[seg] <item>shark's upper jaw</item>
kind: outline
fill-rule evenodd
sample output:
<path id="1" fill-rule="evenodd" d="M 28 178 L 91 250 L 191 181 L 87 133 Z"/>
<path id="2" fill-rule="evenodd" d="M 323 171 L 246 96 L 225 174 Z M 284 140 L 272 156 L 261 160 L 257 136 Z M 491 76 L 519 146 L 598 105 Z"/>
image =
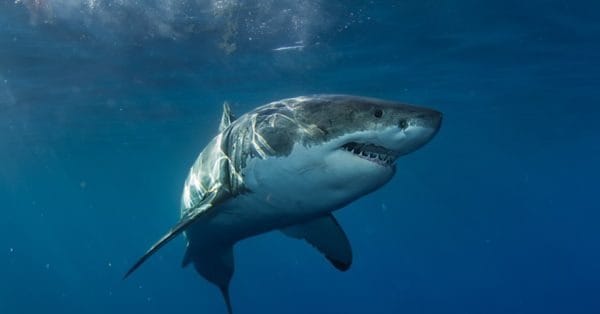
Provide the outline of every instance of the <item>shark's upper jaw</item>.
<path id="1" fill-rule="evenodd" d="M 394 167 L 396 161 L 399 157 L 410 153 L 421 147 L 431 139 L 436 133 L 439 128 L 439 119 L 442 117 L 438 117 L 436 122 L 433 126 L 409 125 L 402 129 L 394 126 L 379 129 L 367 130 L 349 134 L 349 135 L 340 139 L 337 149 L 350 153 L 357 157 L 383 167 Z"/>
<path id="2" fill-rule="evenodd" d="M 381 146 L 369 143 L 349 142 L 341 146 L 341 150 L 342 149 L 351 153 L 358 157 L 374 163 L 384 167 L 391 167 L 394 163 L 398 156 L 398 152 Z"/>

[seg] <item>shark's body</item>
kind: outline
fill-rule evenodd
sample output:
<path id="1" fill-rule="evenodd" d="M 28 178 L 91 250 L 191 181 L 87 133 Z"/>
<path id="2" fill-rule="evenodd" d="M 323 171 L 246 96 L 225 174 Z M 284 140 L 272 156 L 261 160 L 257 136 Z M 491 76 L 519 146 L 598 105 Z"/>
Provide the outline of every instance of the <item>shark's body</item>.
<path id="1" fill-rule="evenodd" d="M 343 231 L 331 213 L 353 201 L 377 189 L 390 180 L 395 172 L 395 161 L 398 156 L 412 152 L 430 140 L 438 130 L 441 122 L 441 114 L 433 110 L 369 98 L 339 95 L 320 95 L 282 100 L 258 108 L 235 120 L 226 104 L 219 133 L 203 150 L 192 167 L 184 186 L 181 204 L 181 220 L 136 263 L 126 276 L 135 270 L 152 254 L 168 241 L 180 233 L 185 231 L 187 246 L 183 267 L 191 263 L 202 276 L 219 287 L 231 312 L 228 289 L 234 268 L 232 247 L 235 243 L 243 239 L 273 230 L 279 229 L 289 236 L 305 240 L 317 248 L 339 270 L 348 270 L 352 260 L 351 247 Z"/>

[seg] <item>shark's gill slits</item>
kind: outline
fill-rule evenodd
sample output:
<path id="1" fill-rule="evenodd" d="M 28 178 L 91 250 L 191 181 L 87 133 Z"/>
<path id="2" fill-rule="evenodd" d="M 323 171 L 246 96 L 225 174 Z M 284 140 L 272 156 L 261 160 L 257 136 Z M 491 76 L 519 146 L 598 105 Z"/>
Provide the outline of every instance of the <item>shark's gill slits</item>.
<path id="1" fill-rule="evenodd" d="M 392 165 L 397 157 L 397 153 L 384 147 L 372 144 L 366 144 L 354 142 L 350 142 L 343 145 L 342 149 L 352 153 L 359 157 L 379 164 L 388 166 Z"/>

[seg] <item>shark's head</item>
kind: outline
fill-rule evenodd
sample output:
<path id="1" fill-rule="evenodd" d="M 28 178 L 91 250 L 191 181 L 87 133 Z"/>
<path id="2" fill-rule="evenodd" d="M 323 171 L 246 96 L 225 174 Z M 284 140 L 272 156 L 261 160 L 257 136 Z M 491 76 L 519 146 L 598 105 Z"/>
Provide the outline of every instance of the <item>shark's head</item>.
<path id="1" fill-rule="evenodd" d="M 344 155 L 355 161 L 364 160 L 384 168 L 393 168 L 397 158 L 412 152 L 426 144 L 436 134 L 440 127 L 442 116 L 440 112 L 431 109 L 370 98 L 351 96 L 326 95 L 312 98 L 297 104 L 296 117 L 300 124 L 314 126 L 321 132 L 306 132 L 305 142 L 312 144 L 325 144 L 335 151 L 343 151 L 353 153 Z"/>
<path id="2" fill-rule="evenodd" d="M 397 159 L 420 148 L 432 139 L 441 126 L 442 114 L 435 110 L 371 98 L 339 95 L 320 95 L 309 97 L 303 97 L 281 102 L 269 110 L 277 108 L 280 115 L 292 120 L 296 126 L 293 136 L 284 131 L 292 128 L 276 128 L 273 134 L 263 132 L 269 143 L 276 145 L 277 150 L 286 152 L 286 177 L 295 176 L 303 178 L 297 184 L 310 186 L 306 190 L 324 191 L 334 203 L 347 203 L 378 188 L 391 179 L 395 172 Z M 285 116 L 280 112 L 288 112 Z M 284 117 L 278 121 L 285 121 Z"/>
<path id="3" fill-rule="evenodd" d="M 432 139 L 441 126 L 442 114 L 435 110 L 371 98 L 330 95 L 315 97 L 299 104 L 296 116 L 302 124 L 316 126 L 320 132 L 306 132 L 305 142 L 309 145 L 320 145 L 324 151 L 316 152 L 327 163 L 331 172 L 335 171 L 338 175 L 356 180 L 355 184 L 372 182 L 375 186 L 368 189 L 376 188 L 394 174 L 397 159 L 420 148 Z"/>

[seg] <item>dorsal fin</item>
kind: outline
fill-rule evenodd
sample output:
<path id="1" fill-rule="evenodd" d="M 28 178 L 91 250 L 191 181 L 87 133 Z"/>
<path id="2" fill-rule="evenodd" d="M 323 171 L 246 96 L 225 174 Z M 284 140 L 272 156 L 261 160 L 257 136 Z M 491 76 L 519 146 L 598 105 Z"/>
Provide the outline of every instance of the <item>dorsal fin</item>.
<path id="1" fill-rule="evenodd" d="M 231 109 L 228 103 L 224 101 L 223 108 L 223 112 L 219 128 L 219 132 L 223 132 L 235 119 L 235 116 L 232 114 Z"/>

